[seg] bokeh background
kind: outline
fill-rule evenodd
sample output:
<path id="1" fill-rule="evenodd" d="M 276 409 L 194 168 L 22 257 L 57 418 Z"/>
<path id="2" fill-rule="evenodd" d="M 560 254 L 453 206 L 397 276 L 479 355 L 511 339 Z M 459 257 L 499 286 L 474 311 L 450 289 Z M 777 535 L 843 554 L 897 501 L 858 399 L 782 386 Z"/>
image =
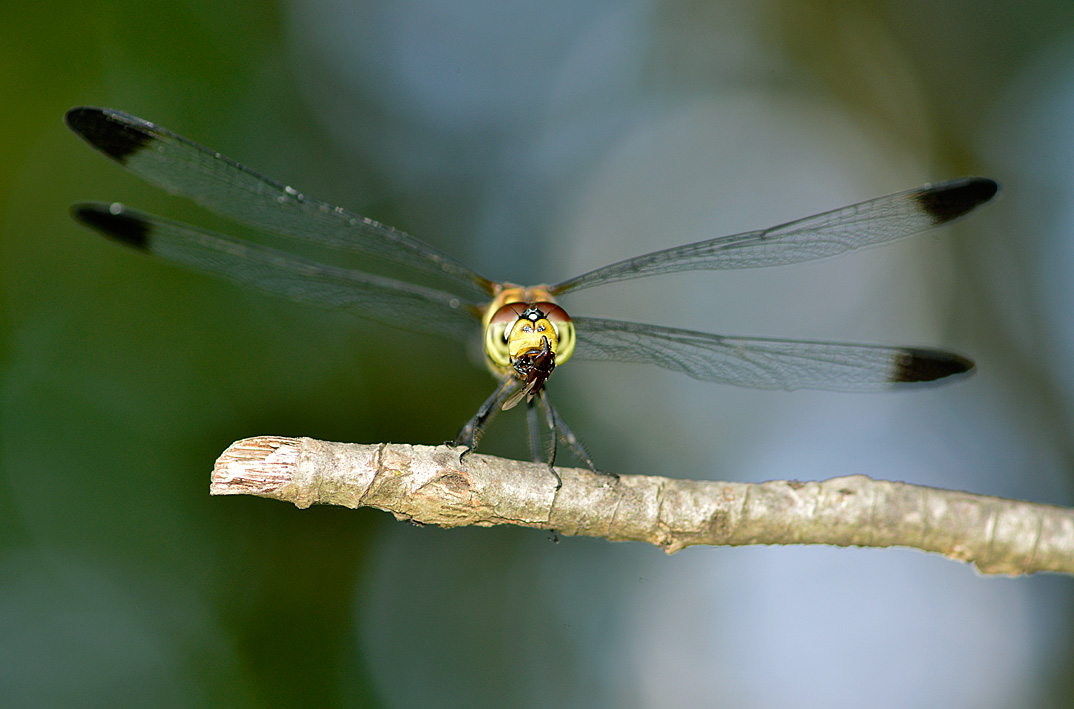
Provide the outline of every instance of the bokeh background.
<path id="1" fill-rule="evenodd" d="M 374 510 L 296 509 L 270 500 L 208 497 L 210 466 L 231 440 L 261 434 L 434 444 L 453 437 L 494 384 L 463 347 L 274 298 L 160 264 L 106 242 L 70 221 L 67 206 L 79 200 L 115 200 L 219 229 L 220 220 L 145 184 L 87 148 L 60 123 L 64 110 L 79 104 L 112 106 L 145 117 L 314 195 L 408 230 L 498 279 L 549 282 L 637 253 L 788 220 L 942 178 L 983 173 L 1002 182 L 1002 200 L 941 233 L 824 262 L 753 272 L 685 274 L 610 286 L 566 300 L 572 312 L 725 332 L 948 347 L 975 357 L 979 372 L 947 387 L 887 395 L 760 392 L 703 384 L 653 368 L 580 364 L 558 369 L 549 390 L 604 469 L 724 480 L 815 479 L 854 473 L 1064 505 L 1074 502 L 1074 10 L 1070 2 L 781 2 L 418 0 L 217 3 L 198 0 L 0 3 L 0 706 L 178 706 L 979 707 L 1074 706 L 1074 585 L 1067 577 L 981 578 L 968 566 L 907 550 L 800 548 L 691 549 L 670 557 L 653 548 L 510 529 L 415 528 Z M 522 415 L 498 418 L 483 443 L 484 452 L 526 456 Z"/>

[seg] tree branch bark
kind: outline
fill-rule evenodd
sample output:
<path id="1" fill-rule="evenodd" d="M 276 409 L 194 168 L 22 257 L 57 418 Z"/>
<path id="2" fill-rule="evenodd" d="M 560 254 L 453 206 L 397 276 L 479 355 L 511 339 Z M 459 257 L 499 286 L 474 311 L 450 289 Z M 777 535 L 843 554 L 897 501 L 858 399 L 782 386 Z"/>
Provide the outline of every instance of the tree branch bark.
<path id="1" fill-rule="evenodd" d="M 266 436 L 236 441 L 221 455 L 213 471 L 210 492 L 214 495 L 247 494 L 284 500 L 304 509 L 314 503 L 383 509 L 401 519 L 446 527 L 507 524 L 555 530 L 564 535 L 583 535 L 652 543 L 671 553 L 691 545 L 800 544 L 876 547 L 906 546 L 973 563 L 981 573 L 1014 575 L 1045 571 L 1074 574 L 1074 510 L 1070 509 L 851 475 L 819 482 L 782 480 L 756 484 L 681 480 L 655 476 L 625 475 L 618 480 L 576 468 L 556 468 L 563 481 L 560 491 L 546 466 L 471 453 L 460 459 L 460 448 L 394 444 L 362 445 Z"/>

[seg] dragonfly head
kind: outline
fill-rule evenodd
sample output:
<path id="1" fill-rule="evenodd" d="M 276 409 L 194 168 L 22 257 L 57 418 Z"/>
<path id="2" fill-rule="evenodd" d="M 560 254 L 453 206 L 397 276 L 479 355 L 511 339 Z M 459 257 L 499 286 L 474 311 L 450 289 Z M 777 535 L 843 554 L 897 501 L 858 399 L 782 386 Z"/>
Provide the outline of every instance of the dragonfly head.
<path id="1" fill-rule="evenodd" d="M 513 369 L 520 379 L 526 380 L 526 375 L 520 372 L 519 366 L 524 372 L 531 367 L 530 361 L 544 350 L 553 367 L 567 361 L 575 349 L 575 329 L 570 317 L 560 306 L 551 301 L 547 293 L 539 288 L 525 289 L 520 287 L 507 290 L 490 305 L 485 317 L 485 353 L 492 369 L 499 374 Z"/>
<path id="2" fill-rule="evenodd" d="M 575 331 L 569 315 L 559 306 L 550 301 L 527 302 L 522 300 L 510 300 L 493 309 L 495 301 L 486 316 L 485 351 L 490 365 L 495 372 L 512 372 L 516 378 L 524 382 L 524 386 L 504 403 L 505 410 L 517 404 L 524 396 L 529 399 L 539 393 L 556 365 L 565 362 L 573 352 L 575 343 Z M 532 295 L 519 288 L 518 297 Z"/>

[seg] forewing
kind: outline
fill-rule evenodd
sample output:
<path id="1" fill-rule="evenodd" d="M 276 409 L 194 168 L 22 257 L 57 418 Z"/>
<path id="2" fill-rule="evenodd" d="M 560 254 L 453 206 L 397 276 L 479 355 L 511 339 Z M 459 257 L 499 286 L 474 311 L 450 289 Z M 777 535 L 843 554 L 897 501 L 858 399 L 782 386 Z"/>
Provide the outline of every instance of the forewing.
<path id="1" fill-rule="evenodd" d="M 550 287 L 550 292 L 558 294 L 612 282 L 680 271 L 766 267 L 808 261 L 835 255 L 854 249 L 903 238 L 952 221 L 992 199 L 998 191 L 998 184 L 987 178 L 968 177 L 938 183 L 889 195 L 767 229 L 726 236 L 662 250 L 605 266 Z"/>
<path id="2" fill-rule="evenodd" d="M 231 219 L 286 237 L 327 247 L 369 254 L 424 271 L 439 274 L 472 293 L 488 294 L 492 287 L 490 282 L 460 262 L 424 242 L 401 231 L 309 197 L 155 124 L 116 110 L 88 107 L 70 109 L 64 118 L 68 126 L 94 148 L 151 182 Z"/>

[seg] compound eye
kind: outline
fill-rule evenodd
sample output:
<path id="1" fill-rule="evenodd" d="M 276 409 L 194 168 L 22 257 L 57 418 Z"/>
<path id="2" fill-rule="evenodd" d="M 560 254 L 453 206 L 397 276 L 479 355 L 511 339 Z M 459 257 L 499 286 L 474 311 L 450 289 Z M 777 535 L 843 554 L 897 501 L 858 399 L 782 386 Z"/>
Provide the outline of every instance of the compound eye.
<path id="1" fill-rule="evenodd" d="M 539 302 L 534 305 L 543 312 L 548 320 L 559 330 L 562 324 L 571 323 L 571 318 L 564 309 L 555 303 L 547 302 Z"/>
<path id="2" fill-rule="evenodd" d="M 522 316 L 526 309 L 526 304 L 516 302 L 507 304 L 502 306 L 494 313 L 489 322 L 490 326 L 494 325 L 507 326 L 511 325 Z"/>
<path id="3" fill-rule="evenodd" d="M 508 345 L 508 338 L 515 323 L 520 319 L 527 307 L 522 303 L 514 302 L 503 305 L 493 313 L 485 330 L 485 353 L 495 366 L 505 368 L 510 366 L 510 355 Z"/>
<path id="4" fill-rule="evenodd" d="M 557 365 L 565 363 L 571 356 L 574 350 L 576 342 L 575 328 L 571 319 L 567 312 L 557 304 L 549 302 L 542 302 L 535 305 L 544 313 L 546 318 L 552 325 L 556 332 L 558 341 L 556 349 L 556 361 Z"/>

